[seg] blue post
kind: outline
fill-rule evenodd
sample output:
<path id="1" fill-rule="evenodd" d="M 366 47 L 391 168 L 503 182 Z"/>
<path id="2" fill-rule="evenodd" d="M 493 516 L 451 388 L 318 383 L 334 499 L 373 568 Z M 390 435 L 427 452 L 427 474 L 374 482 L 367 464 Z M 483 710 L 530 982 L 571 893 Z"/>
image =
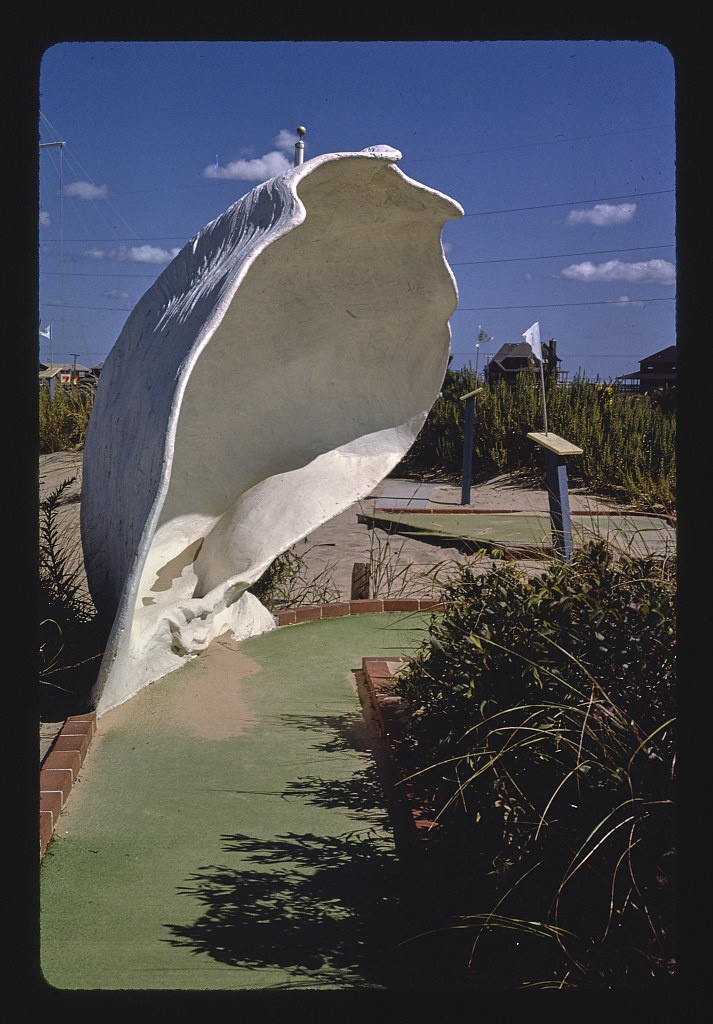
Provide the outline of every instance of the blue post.
<path id="1" fill-rule="evenodd" d="M 570 509 L 565 456 L 577 454 L 582 454 L 582 449 L 552 433 L 529 432 L 527 437 L 546 449 L 546 483 L 548 492 L 553 544 L 555 556 L 571 564 L 573 551 Z"/>
<path id="2" fill-rule="evenodd" d="M 461 502 L 463 506 L 470 504 L 472 475 L 472 464 L 474 429 L 474 394 L 466 398 L 465 405 L 464 438 L 463 449 L 462 480 Z"/>
<path id="3" fill-rule="evenodd" d="M 546 454 L 546 481 L 549 498 L 549 502 L 552 530 L 553 546 L 556 556 L 570 564 L 572 560 L 572 542 L 571 519 L 568 490 L 567 471 L 564 457 L 549 450 Z"/>

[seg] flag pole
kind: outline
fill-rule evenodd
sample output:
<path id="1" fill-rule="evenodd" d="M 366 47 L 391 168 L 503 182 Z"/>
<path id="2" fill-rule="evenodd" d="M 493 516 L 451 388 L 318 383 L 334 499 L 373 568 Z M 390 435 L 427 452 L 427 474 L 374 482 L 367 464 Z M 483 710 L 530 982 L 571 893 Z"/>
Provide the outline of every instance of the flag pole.
<path id="1" fill-rule="evenodd" d="M 47 338 L 49 343 L 49 364 L 52 365 L 53 363 L 52 336 L 52 326 L 50 322 L 45 332 L 40 327 L 39 332 L 39 336 L 42 337 Z M 40 350 L 41 353 L 41 347 Z"/>
<path id="2" fill-rule="evenodd" d="M 522 335 L 526 343 L 530 348 L 540 367 L 540 377 L 543 403 L 544 433 L 548 435 L 548 424 L 546 404 L 546 399 L 544 375 L 544 363 L 540 338 L 540 330 L 539 321 L 537 321 Z"/>
<path id="3" fill-rule="evenodd" d="M 540 375 L 542 395 L 543 405 L 544 427 L 544 433 L 548 435 L 548 421 L 546 404 L 545 385 L 543 363 L 542 357 L 539 361 L 540 365 Z"/>

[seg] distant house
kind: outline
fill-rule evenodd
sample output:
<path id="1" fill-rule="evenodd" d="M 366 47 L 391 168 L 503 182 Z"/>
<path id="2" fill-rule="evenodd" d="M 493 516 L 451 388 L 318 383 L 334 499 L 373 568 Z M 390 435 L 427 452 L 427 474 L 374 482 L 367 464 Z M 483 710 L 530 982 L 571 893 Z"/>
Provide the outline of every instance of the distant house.
<path id="1" fill-rule="evenodd" d="M 61 364 L 39 363 L 39 379 L 40 385 L 46 384 L 53 380 L 57 380 L 62 369 Z"/>
<path id="2" fill-rule="evenodd" d="M 79 383 L 86 380 L 93 379 L 92 373 L 87 367 L 80 364 L 50 364 L 39 362 L 39 380 L 41 385 L 45 383 L 52 382 L 64 384 Z"/>
<path id="3" fill-rule="evenodd" d="M 504 344 L 490 360 L 487 365 L 485 371 L 486 379 L 491 385 L 501 379 L 509 383 L 513 383 L 519 373 L 525 371 L 538 368 L 538 363 L 533 354 L 530 346 L 526 342 Z M 561 361 L 556 355 L 556 341 L 552 338 L 549 344 L 542 343 L 543 367 L 546 374 Z"/>
<path id="4" fill-rule="evenodd" d="M 622 384 L 624 390 L 645 394 L 664 388 L 675 388 L 677 379 L 677 345 L 672 345 L 641 360 L 639 366 L 639 371 L 623 375 L 616 379 Z"/>

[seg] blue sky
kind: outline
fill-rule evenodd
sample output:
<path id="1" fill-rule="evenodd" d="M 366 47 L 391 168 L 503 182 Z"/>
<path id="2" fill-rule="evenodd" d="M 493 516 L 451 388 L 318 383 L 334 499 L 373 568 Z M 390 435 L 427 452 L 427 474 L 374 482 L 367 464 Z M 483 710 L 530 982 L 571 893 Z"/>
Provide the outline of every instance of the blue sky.
<path id="1" fill-rule="evenodd" d="M 39 324 L 51 328 L 53 359 L 93 366 L 106 357 L 134 305 L 185 242 L 253 186 L 292 165 L 297 124 L 306 126 L 305 157 L 386 144 L 402 151 L 401 171 L 459 201 L 466 215 L 445 225 L 442 240 L 459 289 L 459 305 L 451 320 L 453 366 L 484 364 L 504 343 L 521 341 L 523 331 L 539 320 L 542 340 L 555 337 L 562 370 L 605 380 L 636 370 L 644 357 L 675 343 L 675 74 L 672 54 L 660 43 L 610 40 L 505 41 L 264 42 L 66 42 L 49 47 L 40 62 Z M 480 325 L 493 340 L 475 349 Z M 39 336 L 40 359 L 49 359 L 49 341 Z"/>

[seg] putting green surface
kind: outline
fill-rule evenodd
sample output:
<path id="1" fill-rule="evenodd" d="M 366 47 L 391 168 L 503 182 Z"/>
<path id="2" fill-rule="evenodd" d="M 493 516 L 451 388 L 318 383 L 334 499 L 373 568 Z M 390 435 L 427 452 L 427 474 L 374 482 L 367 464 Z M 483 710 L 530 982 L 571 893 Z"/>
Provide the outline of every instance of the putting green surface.
<path id="1" fill-rule="evenodd" d="M 104 716 L 41 867 L 41 966 L 46 982 L 57 989 L 334 989 L 399 987 L 388 953 L 401 936 L 400 863 L 372 748 L 374 738 L 361 707 L 356 681 L 364 657 L 396 657 L 413 652 L 425 634 L 428 614 L 384 613 L 328 619 L 282 628 L 241 643 L 217 642 L 199 657 Z"/>
<path id="2" fill-rule="evenodd" d="M 420 539 L 436 538 L 476 546 L 480 543 L 489 546 L 518 546 L 550 549 L 552 544 L 551 523 L 549 516 L 523 513 L 433 513 L 383 512 L 377 511 L 373 517 L 365 517 L 374 525 Z M 675 541 L 675 531 L 664 519 L 646 516 L 621 516 L 585 514 L 571 516 L 573 544 L 580 545 L 599 536 L 619 545 L 644 550 L 672 549 Z"/>

